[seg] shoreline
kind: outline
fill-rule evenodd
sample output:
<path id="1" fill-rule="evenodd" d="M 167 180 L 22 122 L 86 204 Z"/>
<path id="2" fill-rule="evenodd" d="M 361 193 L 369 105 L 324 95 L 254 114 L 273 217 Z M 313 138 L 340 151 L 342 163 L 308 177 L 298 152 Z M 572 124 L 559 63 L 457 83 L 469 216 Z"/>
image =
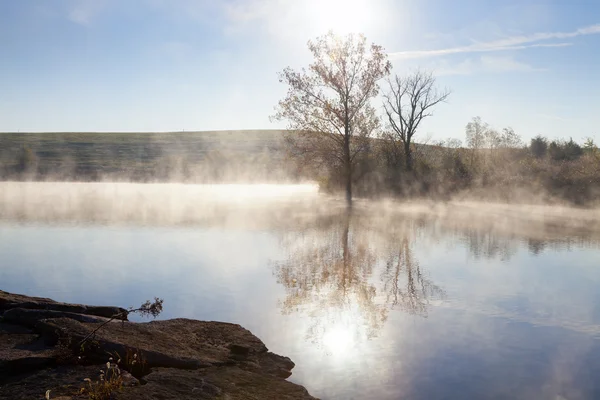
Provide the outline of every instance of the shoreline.
<path id="1" fill-rule="evenodd" d="M 286 380 L 290 376 L 295 365 L 289 358 L 271 353 L 262 341 L 240 325 L 213 321 L 201 321 L 182 318 L 147 322 L 127 322 L 128 310 L 117 307 L 96 306 L 62 303 L 49 299 L 9 293 L 0 290 L 0 399 L 44 399 L 47 391 L 50 399 L 73 400 L 90 398 L 91 391 L 109 385 L 108 375 L 118 371 L 111 399 L 241 399 L 248 398 L 275 399 L 314 399 L 305 388 Z M 98 371 L 103 368 L 108 379 L 98 377 Z M 111 320 L 114 315 L 124 315 L 124 318 Z"/>

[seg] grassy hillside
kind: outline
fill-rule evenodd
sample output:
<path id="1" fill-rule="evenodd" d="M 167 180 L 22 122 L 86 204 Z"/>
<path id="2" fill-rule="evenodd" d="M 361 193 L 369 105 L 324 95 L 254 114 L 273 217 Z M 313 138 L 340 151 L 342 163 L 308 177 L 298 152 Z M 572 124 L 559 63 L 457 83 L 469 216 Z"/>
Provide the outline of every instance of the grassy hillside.
<path id="1" fill-rule="evenodd" d="M 246 131 L 207 131 L 203 132 L 135 133 L 80 133 L 76 132 L 62 133 L 0 133 L 0 178 L 5 179 L 33 178 L 38 179 L 71 179 L 86 180 L 109 179 L 200 181 L 243 179 L 272 180 L 281 178 L 286 174 L 283 147 L 283 130 L 250 130 Z"/>

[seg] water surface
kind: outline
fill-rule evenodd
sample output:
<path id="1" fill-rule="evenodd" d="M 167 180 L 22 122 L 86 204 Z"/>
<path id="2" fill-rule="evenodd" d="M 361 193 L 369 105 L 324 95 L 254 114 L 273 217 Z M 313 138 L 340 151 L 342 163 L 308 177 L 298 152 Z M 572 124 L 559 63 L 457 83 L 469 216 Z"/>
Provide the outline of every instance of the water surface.
<path id="1" fill-rule="evenodd" d="M 303 384 L 313 395 L 326 399 L 456 399 L 479 398 L 508 399 L 600 399 L 600 239 L 599 216 L 596 211 L 470 203 L 410 204 L 357 202 L 350 216 L 338 200 L 319 195 L 313 186 L 231 185 L 226 186 L 45 183 L 2 183 L 0 187 L 0 289 L 73 302 L 133 306 L 157 295 L 165 299 L 163 318 L 183 317 L 240 323 L 261 338 L 272 351 L 291 357 L 297 365 L 290 380 Z"/>

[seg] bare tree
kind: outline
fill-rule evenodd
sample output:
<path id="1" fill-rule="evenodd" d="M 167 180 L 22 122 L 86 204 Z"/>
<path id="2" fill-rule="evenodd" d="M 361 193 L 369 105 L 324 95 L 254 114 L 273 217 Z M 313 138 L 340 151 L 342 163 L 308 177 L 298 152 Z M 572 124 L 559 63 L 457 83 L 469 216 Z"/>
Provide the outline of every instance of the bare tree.
<path id="1" fill-rule="evenodd" d="M 475 155 L 478 151 L 484 147 L 489 136 L 490 127 L 487 123 L 483 122 L 481 118 L 479 116 L 472 118 L 472 121 L 467 124 L 465 129 L 467 146 L 471 148 L 471 166 L 473 166 Z"/>
<path id="2" fill-rule="evenodd" d="M 394 80 L 389 80 L 389 92 L 384 95 L 384 107 L 388 120 L 393 132 L 388 138 L 398 149 L 397 142 L 401 143 L 404 151 L 406 167 L 409 171 L 413 169 L 413 160 L 411 148 L 412 140 L 422 120 L 432 115 L 432 108 L 439 103 L 445 101 L 450 94 L 449 90 L 438 91 L 435 84 L 435 77 L 429 72 L 418 71 L 406 77 L 395 76 Z"/>
<path id="3" fill-rule="evenodd" d="M 521 148 L 524 146 L 523 142 L 521 138 L 511 127 L 508 127 L 503 129 L 501 137 L 501 147 L 506 148 Z"/>
<path id="4" fill-rule="evenodd" d="M 289 86 L 287 96 L 279 102 L 273 120 L 288 120 L 288 129 L 294 130 L 293 136 L 288 136 L 288 142 L 295 153 L 309 158 L 311 162 L 323 164 L 331 169 L 336 168 L 343 170 L 345 181 L 347 203 L 351 206 L 353 170 L 358 160 L 358 156 L 368 148 L 368 139 L 378 127 L 379 121 L 374 110 L 369 101 L 378 94 L 379 88 L 377 82 L 389 74 L 391 66 L 382 47 L 374 44 L 367 46 L 365 37 L 361 35 L 351 35 L 340 37 L 330 33 L 307 43 L 315 61 L 309 67 L 298 72 L 288 67 L 280 73 L 280 82 L 285 83 Z"/>
<path id="5" fill-rule="evenodd" d="M 489 159 L 493 162 L 505 161 L 510 149 L 522 147 L 523 143 L 519 135 L 510 127 L 505 128 L 500 132 L 492 127 L 478 116 L 472 119 L 465 127 L 466 139 L 467 144 L 471 149 L 471 167 L 480 156 L 487 155 L 482 159 L 485 161 Z M 485 151 L 480 151 L 485 148 Z"/>

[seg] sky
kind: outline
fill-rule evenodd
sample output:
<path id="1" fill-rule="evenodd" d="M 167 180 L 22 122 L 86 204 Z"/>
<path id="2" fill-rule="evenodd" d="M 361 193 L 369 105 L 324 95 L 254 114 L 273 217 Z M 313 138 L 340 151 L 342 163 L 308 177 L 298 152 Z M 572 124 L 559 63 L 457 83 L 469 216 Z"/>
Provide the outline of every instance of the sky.
<path id="1" fill-rule="evenodd" d="M 404 75 L 418 68 L 433 71 L 440 87 L 453 91 L 446 104 L 439 105 L 417 134 L 421 142 L 457 138 L 464 141 L 464 126 L 477 115 L 496 129 L 511 127 L 526 140 L 540 133 L 550 138 L 571 138 L 582 143 L 586 137 L 600 138 L 600 1 L 594 0 L 180 0 L 0 0 L 0 131 L 174 131 L 285 128 L 285 123 L 271 123 L 269 118 L 278 102 L 288 89 L 278 81 L 277 72 L 288 66 L 300 70 L 312 61 L 306 42 L 332 30 L 338 34 L 363 33 L 369 41 L 383 46 L 393 65 L 393 74 Z M 379 98 L 372 104 L 381 109 Z"/>

